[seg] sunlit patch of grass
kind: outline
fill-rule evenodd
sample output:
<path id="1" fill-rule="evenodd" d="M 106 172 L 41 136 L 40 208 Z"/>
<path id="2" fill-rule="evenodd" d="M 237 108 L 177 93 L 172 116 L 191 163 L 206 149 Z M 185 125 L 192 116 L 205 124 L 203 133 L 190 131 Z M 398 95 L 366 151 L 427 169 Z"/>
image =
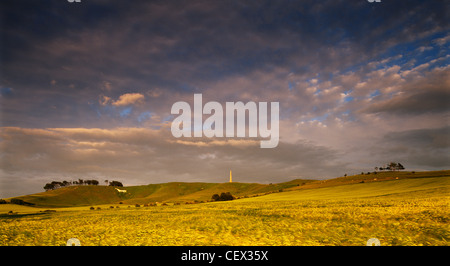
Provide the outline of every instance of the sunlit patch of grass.
<path id="1" fill-rule="evenodd" d="M 0 245 L 65 245 L 69 238 L 78 238 L 83 245 L 255 245 L 365 245 L 369 238 L 378 238 L 382 245 L 448 245 L 450 238 L 449 208 L 449 186 L 430 186 L 426 189 L 410 190 L 406 183 L 396 189 L 402 193 L 389 193 L 385 195 L 377 195 L 373 189 L 381 186 L 376 184 L 365 187 L 371 191 L 362 191 L 363 187 L 356 187 L 355 191 L 361 191 L 363 195 L 374 194 L 367 197 L 358 195 L 343 197 L 342 187 L 335 191 L 341 196 L 334 198 L 321 196 L 317 199 L 305 197 L 302 191 L 272 194 L 266 196 L 225 202 L 150 207 L 120 206 L 120 208 L 109 208 L 109 204 L 93 210 L 88 207 L 67 208 L 38 215 L 28 215 L 4 214 L 0 219 Z M 317 190 L 308 194 L 324 195 Z M 1 208 L 11 208 L 15 205 L 7 204 Z M 322 190 L 327 193 L 331 192 L 329 188 Z M 19 207 L 25 212 L 31 209 Z"/>

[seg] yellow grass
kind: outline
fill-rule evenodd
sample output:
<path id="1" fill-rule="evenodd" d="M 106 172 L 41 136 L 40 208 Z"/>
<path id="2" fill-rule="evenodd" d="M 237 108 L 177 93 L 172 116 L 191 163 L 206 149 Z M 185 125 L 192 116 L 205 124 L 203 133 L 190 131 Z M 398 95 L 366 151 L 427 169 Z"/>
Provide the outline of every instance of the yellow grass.
<path id="1" fill-rule="evenodd" d="M 89 207 L 64 208 L 48 213 L 36 208 L 34 216 L 29 207 L 20 206 L 16 210 L 18 214 L 8 215 L 5 210 L 16 205 L 7 204 L 0 207 L 0 245 L 65 245 L 69 238 L 78 238 L 82 245 L 358 245 L 365 245 L 369 238 L 378 238 L 382 245 L 448 245 L 450 240 L 449 213 L 449 178 L 444 179 L 424 179 L 421 186 L 418 181 L 396 184 L 399 193 L 394 193 L 388 188 L 400 181 L 386 181 L 384 186 L 377 184 L 348 185 L 347 197 L 343 195 L 346 187 L 338 186 L 334 192 L 328 188 L 322 188 L 311 191 L 295 191 L 272 194 L 265 196 L 225 202 L 149 207 L 136 207 L 132 205 L 112 205 L 121 207 L 111 209 L 106 205 L 101 205 L 101 210 L 89 210 Z M 309 193 L 311 198 L 301 196 L 305 192 Z M 352 194 L 354 190 L 364 196 Z M 333 192 L 340 197 L 333 197 Z"/>

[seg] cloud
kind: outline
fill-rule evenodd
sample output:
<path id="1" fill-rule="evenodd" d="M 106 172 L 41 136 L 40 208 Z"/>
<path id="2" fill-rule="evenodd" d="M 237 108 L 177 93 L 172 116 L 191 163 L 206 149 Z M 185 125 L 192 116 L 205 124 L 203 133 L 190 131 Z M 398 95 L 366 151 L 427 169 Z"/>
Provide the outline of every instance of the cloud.
<path id="1" fill-rule="evenodd" d="M 58 179 L 74 179 L 88 176 L 99 179 L 120 179 L 125 185 L 180 181 L 225 182 L 229 169 L 235 169 L 236 181 L 245 182 L 278 182 L 285 181 L 298 177 L 314 178 L 329 175 L 341 164 L 335 151 L 305 142 L 297 142 L 293 144 L 280 143 L 278 149 L 260 149 L 258 141 L 213 139 L 201 138 L 195 142 L 189 139 L 184 141 L 171 137 L 168 127 L 156 130 L 141 128 L 92 129 L 78 128 L 63 128 L 31 129 L 12 127 L 7 127 L 0 130 L 2 157 L 1 166 L 6 176 L 26 176 L 33 185 L 35 180 L 44 180 L 50 177 Z M 319 175 L 310 170 L 311 166 L 319 169 Z M 2 196 L 8 191 L 9 187 L 2 187 Z M 36 191 L 40 191 L 42 187 L 35 187 Z"/>
<path id="2" fill-rule="evenodd" d="M 121 95 L 118 100 L 112 102 L 112 105 L 115 106 L 125 106 L 129 105 L 142 104 L 144 100 L 145 96 L 143 94 L 139 93 L 127 93 L 122 95 Z"/>
<path id="3" fill-rule="evenodd" d="M 0 2 L 7 15 L 0 31 L 3 37 L 0 70 L 2 78 L 0 93 L 1 153 L 2 174 L 0 188 L 16 188 L 20 182 L 35 186 L 51 178 L 86 176 L 123 178 L 125 184 L 177 181 L 219 181 L 231 168 L 243 181 L 276 182 L 299 177 L 331 177 L 363 171 L 386 162 L 378 160 L 401 158 L 406 168 L 422 167 L 437 168 L 447 166 L 437 145 L 425 145 L 428 135 L 418 130 L 438 129 L 448 122 L 449 80 L 448 52 L 449 27 L 445 14 L 449 7 L 442 1 L 387 1 L 380 6 L 361 1 L 268 1 L 263 3 L 251 1 L 190 1 L 188 5 L 182 1 L 96 1 L 75 12 L 65 12 L 66 6 L 56 1 L 43 4 L 36 1 L 5 1 Z M 259 141 L 244 139 L 173 139 L 168 129 L 172 119 L 170 108 L 177 100 L 193 104 L 193 93 L 202 93 L 204 101 L 280 102 L 280 145 L 275 149 L 262 151 L 258 146 Z M 427 151 L 423 153 L 401 142 L 400 137 L 411 139 L 410 143 Z"/>
<path id="4" fill-rule="evenodd" d="M 99 104 L 103 106 L 105 106 L 111 102 L 113 100 L 109 97 L 104 95 L 100 95 L 99 98 Z"/>
<path id="5" fill-rule="evenodd" d="M 0 97 L 5 97 L 12 96 L 14 92 L 14 90 L 12 88 L 8 87 L 1 87 L 0 90 Z"/>
<path id="6" fill-rule="evenodd" d="M 379 153 L 379 156 L 384 156 L 386 161 L 391 160 L 403 161 L 407 163 L 406 167 L 414 165 L 423 169 L 428 169 L 431 167 L 437 169 L 446 169 L 450 168 L 450 126 L 444 126 L 446 127 L 410 130 L 395 132 L 390 132 L 383 136 L 383 137 L 372 150 L 376 153 Z"/>
<path id="7" fill-rule="evenodd" d="M 450 43 L 450 34 L 447 35 L 447 36 L 434 40 L 434 44 L 435 43 L 439 45 L 442 46 L 448 43 L 449 41 Z"/>
<path id="8" fill-rule="evenodd" d="M 373 102 L 366 107 L 361 109 L 362 112 L 371 113 L 381 113 L 397 115 L 406 115 L 411 116 L 429 113 L 445 113 L 450 111 L 450 77 L 449 79 L 450 69 L 448 66 L 443 68 L 438 68 L 427 73 L 426 75 L 417 77 L 417 70 L 412 70 L 414 74 L 408 72 L 407 76 L 400 85 L 397 85 L 396 94 L 389 98 Z M 413 76 L 415 78 L 408 78 Z"/>

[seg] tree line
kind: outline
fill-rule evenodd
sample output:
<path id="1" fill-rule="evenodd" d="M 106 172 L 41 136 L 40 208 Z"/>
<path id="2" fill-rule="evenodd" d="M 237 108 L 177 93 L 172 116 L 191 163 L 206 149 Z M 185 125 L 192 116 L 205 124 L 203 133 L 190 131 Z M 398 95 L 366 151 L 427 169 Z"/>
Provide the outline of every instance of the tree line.
<path id="1" fill-rule="evenodd" d="M 380 167 L 375 167 L 375 171 L 396 171 L 403 170 L 406 168 L 400 163 L 390 162 L 390 163 Z"/>
<path id="2" fill-rule="evenodd" d="M 99 185 L 99 181 L 93 179 L 89 179 L 83 180 L 84 179 L 79 179 L 77 180 L 71 181 L 67 181 L 65 180 L 61 182 L 59 181 L 53 181 L 49 183 L 46 183 L 44 187 L 43 187 L 46 191 L 51 190 L 57 189 L 63 187 L 71 186 L 76 185 Z M 121 187 L 123 187 L 122 183 L 118 181 L 113 181 L 105 180 L 105 185 Z"/>

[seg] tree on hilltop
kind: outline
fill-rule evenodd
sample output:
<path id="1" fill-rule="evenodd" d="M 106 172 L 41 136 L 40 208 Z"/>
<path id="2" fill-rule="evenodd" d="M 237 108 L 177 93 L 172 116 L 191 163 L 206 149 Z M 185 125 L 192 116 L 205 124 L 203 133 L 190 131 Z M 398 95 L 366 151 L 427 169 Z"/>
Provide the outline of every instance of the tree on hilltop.
<path id="1" fill-rule="evenodd" d="M 123 187 L 123 184 L 121 182 L 117 181 L 111 181 L 110 183 L 109 181 L 109 186 L 112 186 Z"/>
<path id="2" fill-rule="evenodd" d="M 396 171 L 403 170 L 406 168 L 400 163 L 391 162 L 384 167 L 375 167 L 375 170 L 377 170 L 377 169 L 381 171 L 385 170 L 386 171 Z"/>

